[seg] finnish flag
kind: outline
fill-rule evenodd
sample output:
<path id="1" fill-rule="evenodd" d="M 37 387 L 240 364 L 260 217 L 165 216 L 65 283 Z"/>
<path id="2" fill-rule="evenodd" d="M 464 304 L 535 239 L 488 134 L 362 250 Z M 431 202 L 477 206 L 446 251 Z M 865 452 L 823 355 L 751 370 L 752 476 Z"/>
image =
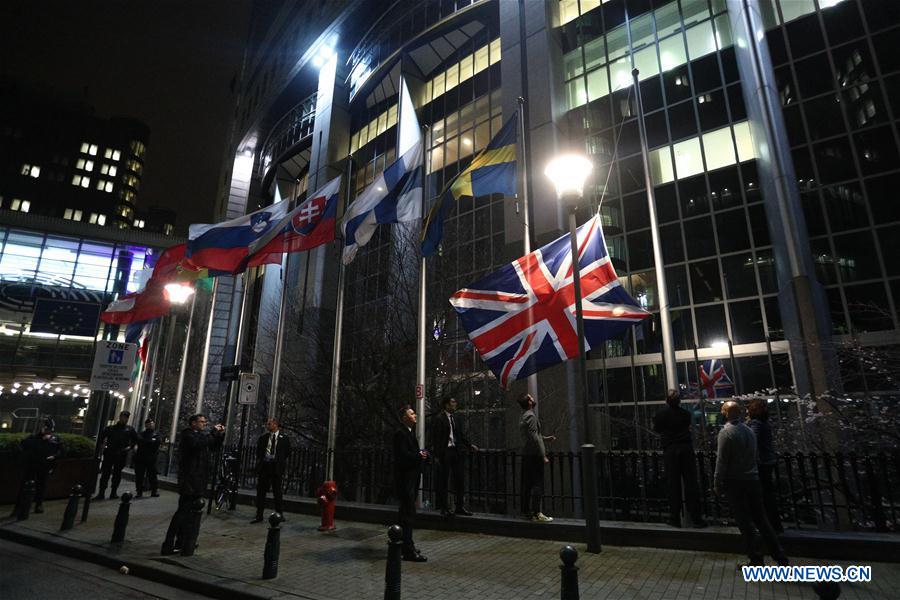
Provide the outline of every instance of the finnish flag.
<path id="1" fill-rule="evenodd" d="M 377 225 L 418 220 L 422 215 L 423 190 L 422 171 L 423 143 L 419 125 L 407 87 L 403 80 L 400 93 L 400 115 L 398 147 L 400 158 L 384 170 L 349 206 L 341 222 L 344 238 L 343 263 L 348 264 L 353 261 L 359 248 L 369 242 Z"/>

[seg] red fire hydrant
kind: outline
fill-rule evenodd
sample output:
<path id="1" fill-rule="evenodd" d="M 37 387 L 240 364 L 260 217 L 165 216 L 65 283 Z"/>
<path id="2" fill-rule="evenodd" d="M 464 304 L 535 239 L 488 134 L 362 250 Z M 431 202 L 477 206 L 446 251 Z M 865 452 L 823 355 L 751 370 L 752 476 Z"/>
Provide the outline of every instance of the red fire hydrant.
<path id="1" fill-rule="evenodd" d="M 332 531 L 336 529 L 334 522 L 334 515 L 338 490 L 335 481 L 326 481 L 315 490 L 322 513 L 322 519 L 321 526 L 317 529 L 320 531 Z"/>

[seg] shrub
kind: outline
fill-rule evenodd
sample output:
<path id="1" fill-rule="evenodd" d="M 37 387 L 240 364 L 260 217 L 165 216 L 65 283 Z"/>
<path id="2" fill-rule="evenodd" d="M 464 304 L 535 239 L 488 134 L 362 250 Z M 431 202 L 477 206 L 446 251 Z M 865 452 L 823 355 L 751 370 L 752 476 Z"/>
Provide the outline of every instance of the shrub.
<path id="1" fill-rule="evenodd" d="M 92 439 L 84 436 L 73 434 L 63 433 L 58 435 L 63 447 L 63 454 L 62 458 L 88 458 L 94 456 L 95 443 Z M 0 454 L 11 454 L 15 456 L 19 455 L 21 451 L 21 441 L 31 434 L 25 433 L 6 433 L 0 435 Z"/>

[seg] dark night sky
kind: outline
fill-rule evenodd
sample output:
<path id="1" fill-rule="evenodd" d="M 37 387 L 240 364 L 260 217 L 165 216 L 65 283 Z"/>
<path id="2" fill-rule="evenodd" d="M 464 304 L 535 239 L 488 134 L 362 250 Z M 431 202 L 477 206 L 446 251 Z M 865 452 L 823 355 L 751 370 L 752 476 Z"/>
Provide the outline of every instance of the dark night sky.
<path id="1" fill-rule="evenodd" d="M 151 132 L 139 204 L 145 206 L 158 205 L 178 211 L 177 230 L 183 234 L 190 223 L 210 221 L 222 164 L 223 151 L 230 129 L 234 100 L 228 85 L 239 69 L 249 23 L 249 0 L 65 0 L 1 0 L 0 5 L 0 74 L 28 84 L 46 85 L 65 99 L 87 101 L 101 118 L 120 114 L 146 122 Z"/>

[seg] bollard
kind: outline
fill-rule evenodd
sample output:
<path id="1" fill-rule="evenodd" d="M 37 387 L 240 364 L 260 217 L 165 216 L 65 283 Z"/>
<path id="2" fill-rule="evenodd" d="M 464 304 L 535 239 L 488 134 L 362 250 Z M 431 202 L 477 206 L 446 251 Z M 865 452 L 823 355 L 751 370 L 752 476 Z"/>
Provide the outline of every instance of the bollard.
<path id="1" fill-rule="evenodd" d="M 99 465 L 100 461 L 99 457 L 95 457 L 92 465 L 89 485 L 84 488 L 84 495 L 85 499 L 80 520 L 83 523 L 87 521 L 92 497 L 98 481 Z"/>
<path id="2" fill-rule="evenodd" d="M 181 548 L 180 555 L 183 557 L 193 555 L 197 545 L 203 510 L 206 503 L 199 497 L 192 502 L 189 508 L 189 513 L 183 517 L 182 523 L 181 540 Z"/>
<path id="3" fill-rule="evenodd" d="M 277 577 L 280 551 L 280 524 L 284 521 L 284 517 L 279 513 L 273 511 L 268 520 L 270 526 L 268 530 L 264 553 L 264 565 L 262 579 L 273 579 Z"/>
<path id="4" fill-rule="evenodd" d="M 28 480 L 23 485 L 19 495 L 19 501 L 16 508 L 16 518 L 18 521 L 27 520 L 29 516 L 32 501 L 34 496 L 35 484 L 35 480 Z"/>
<path id="5" fill-rule="evenodd" d="M 402 529 L 399 525 L 394 525 L 389 528 L 388 533 L 389 540 L 388 545 L 388 553 L 385 574 L 385 585 L 384 600 L 401 600 L 401 563 L 402 547 L 403 543 L 402 538 Z"/>
<path id="6" fill-rule="evenodd" d="M 578 567 L 574 565 L 578 558 L 578 553 L 576 549 L 570 545 L 566 545 L 560 551 L 560 557 L 563 563 L 560 567 L 561 575 L 561 587 L 560 596 L 561 600 L 580 600 L 578 580 Z"/>
<path id="7" fill-rule="evenodd" d="M 838 582 L 830 582 L 820 581 L 822 582 L 817 582 L 812 585 L 814 592 L 820 600 L 837 600 L 841 594 L 841 588 Z"/>
<path id="8" fill-rule="evenodd" d="M 129 518 L 130 502 L 132 498 L 132 494 L 126 492 L 121 495 L 120 505 L 114 523 L 114 530 L 111 539 L 111 543 L 120 543 L 124 541 Z"/>
<path id="9" fill-rule="evenodd" d="M 79 499 L 83 491 L 81 485 L 76 484 L 72 487 L 69 499 L 64 514 L 63 520 L 60 528 L 60 532 L 74 528 L 74 523 L 78 510 Z"/>

